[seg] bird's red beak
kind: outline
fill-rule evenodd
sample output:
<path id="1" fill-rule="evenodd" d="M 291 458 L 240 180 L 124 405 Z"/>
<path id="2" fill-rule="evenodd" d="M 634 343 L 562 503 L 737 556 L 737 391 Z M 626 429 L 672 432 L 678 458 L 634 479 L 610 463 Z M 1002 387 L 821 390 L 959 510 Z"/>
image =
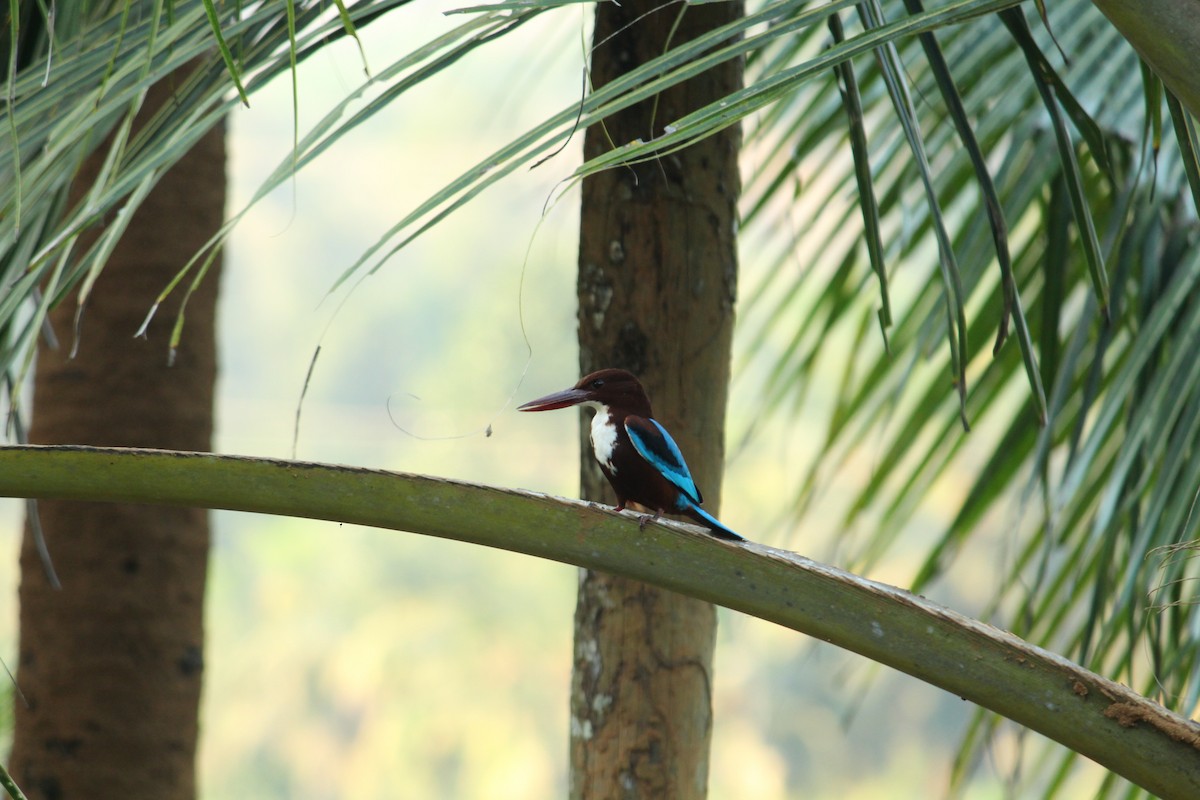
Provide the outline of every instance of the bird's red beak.
<path id="1" fill-rule="evenodd" d="M 523 404 L 516 409 L 520 411 L 542 411 L 559 409 L 580 404 L 588 400 L 590 395 L 585 391 L 574 387 L 569 389 L 554 393 Z"/>

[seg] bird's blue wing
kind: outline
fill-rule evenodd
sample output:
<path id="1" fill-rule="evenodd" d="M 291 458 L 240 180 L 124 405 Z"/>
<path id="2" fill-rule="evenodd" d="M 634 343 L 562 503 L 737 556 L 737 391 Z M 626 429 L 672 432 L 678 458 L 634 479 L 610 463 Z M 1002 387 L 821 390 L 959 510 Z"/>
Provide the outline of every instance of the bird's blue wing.
<path id="1" fill-rule="evenodd" d="M 642 457 L 671 483 L 681 490 L 690 500 L 697 504 L 703 502 L 700 493 L 677 445 L 664 427 L 655 420 L 630 414 L 624 421 L 624 426 L 635 449 Z"/>

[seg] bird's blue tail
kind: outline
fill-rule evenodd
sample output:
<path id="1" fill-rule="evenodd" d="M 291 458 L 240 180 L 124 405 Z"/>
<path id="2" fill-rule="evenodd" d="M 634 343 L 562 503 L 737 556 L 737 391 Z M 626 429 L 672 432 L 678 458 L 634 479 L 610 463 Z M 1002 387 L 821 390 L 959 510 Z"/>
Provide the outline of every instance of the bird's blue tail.
<path id="1" fill-rule="evenodd" d="M 691 517 L 710 529 L 715 537 L 734 541 L 747 541 L 742 536 L 728 528 L 702 508 L 681 495 L 680 502 L 681 507 L 680 512 Z"/>

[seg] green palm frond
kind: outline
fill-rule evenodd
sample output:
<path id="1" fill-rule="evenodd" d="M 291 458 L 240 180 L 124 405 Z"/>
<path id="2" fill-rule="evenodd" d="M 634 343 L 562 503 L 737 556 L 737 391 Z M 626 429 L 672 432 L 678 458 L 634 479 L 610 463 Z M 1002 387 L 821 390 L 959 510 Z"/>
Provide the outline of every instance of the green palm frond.
<path id="1" fill-rule="evenodd" d="M 49 305 L 78 287 L 84 299 L 132 215 L 165 171 L 240 101 L 332 42 L 356 34 L 356 30 L 407 0 L 370 0 L 334 9 L 317 1 L 305 3 L 261 4 L 244 8 L 207 2 L 96 4 L 66 27 L 60 17 L 52 35 L 35 15 L 21 20 L 31 41 L 24 43 L 18 70 L 8 75 L 10 88 L 5 125 L 9 133 L 0 145 L 0 276 L 8 290 L 0 298 L 0 369 L 19 387 Z M 531 6 L 520 13 L 500 12 L 480 15 L 366 78 L 338 109 L 307 133 L 254 196 L 259 199 L 401 93 L 542 10 Z M 85 157 L 102 146 L 108 154 L 101 175 L 81 202 L 67 208 L 67 190 Z M 149 87 L 170 75 L 175 82 L 175 97 L 134 134 L 132 124 Z M 105 221 L 104 234 L 86 248 L 80 246 L 80 233 Z M 337 118 L 370 89 L 383 91 L 344 120 Z M 211 249 L 186 266 L 169 290 L 212 255 Z M 219 247 L 229 227 L 211 241 L 211 248 Z M 175 72 L 187 64 L 195 67 L 187 76 Z M 5 48 L 4 56 L 11 62 L 17 50 Z"/>
<path id="2" fill-rule="evenodd" d="M 795 254 L 823 253 L 818 264 L 802 272 L 777 269 L 749 300 L 750 353 L 768 353 L 768 404 L 789 415 L 816 373 L 823 345 L 837 330 L 855 342 L 855 363 L 838 389 L 819 458 L 803 484 L 799 507 L 867 446 L 879 452 L 876 468 L 850 503 L 841 529 L 869 516 L 873 528 L 858 541 L 854 562 L 866 569 L 892 550 L 933 486 L 945 475 L 973 476 L 957 515 L 913 579 L 920 592 L 952 564 L 954 553 L 987 533 L 986 517 L 1022 503 L 1024 524 L 1011 543 L 1018 555 L 997 583 L 996 618 L 1019 633 L 1121 680 L 1187 714 L 1197 708 L 1196 652 L 1200 639 L 1196 565 L 1181 549 L 1197 537 L 1193 506 L 1200 480 L 1193 452 L 1200 401 L 1194 355 L 1200 322 L 1196 290 L 1200 260 L 1194 120 L 1167 96 L 1116 31 L 1086 2 L 1050 8 L 1049 25 L 1070 60 L 1064 64 L 1044 25 L 1027 23 L 1019 8 L 937 32 L 942 64 L 915 40 L 896 42 L 906 77 L 915 86 L 915 120 L 899 120 L 888 94 L 888 61 L 853 60 L 859 106 L 850 115 L 864 120 L 877 217 L 854 237 L 843 233 L 857 215 L 863 161 L 830 90 L 809 92 L 750 129 L 749 142 L 774 154 L 764 169 L 748 177 L 751 228 L 781 263 Z M 938 216 L 950 219 L 967 316 L 965 346 L 956 354 L 957 327 L 938 307 L 957 300 L 938 275 Z M 790 224 L 789 176 L 800 171 L 807 176 L 805 200 L 834 219 Z M 998 200 L 992 202 L 956 117 L 951 82 L 986 160 Z M 924 167 L 908 142 L 913 124 L 924 133 L 937 204 L 919 199 Z M 963 437 L 950 404 L 966 364 L 966 414 L 979 431 Z M 894 322 L 886 340 L 863 336 L 863 323 L 887 304 Z M 879 272 L 872 248 L 884 253 L 888 296 L 873 288 Z M 1017 347 L 1000 347 L 1011 314 Z M 998 202 L 1008 230 L 998 229 L 991 203 Z M 1001 265 L 1005 243 L 1011 252 L 1011 269 Z M 840 147 L 854 158 L 829 158 Z M 1070 770 L 1050 760 L 1047 770 Z"/>

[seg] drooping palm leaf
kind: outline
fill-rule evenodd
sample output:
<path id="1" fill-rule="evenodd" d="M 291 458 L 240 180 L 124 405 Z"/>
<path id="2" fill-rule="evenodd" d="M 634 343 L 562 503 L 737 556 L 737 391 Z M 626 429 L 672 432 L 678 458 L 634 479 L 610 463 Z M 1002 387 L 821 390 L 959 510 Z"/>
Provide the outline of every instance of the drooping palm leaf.
<path id="1" fill-rule="evenodd" d="M 1197 517 L 1191 510 L 1200 480 L 1192 455 L 1200 399 L 1194 367 L 1200 312 L 1194 299 L 1199 234 L 1189 173 L 1194 171 L 1193 121 L 1174 103 L 1167 112 L 1185 147 L 1164 128 L 1156 158 L 1142 133 L 1148 98 L 1136 55 L 1088 3 L 1068 3 L 1050 10 L 1050 26 L 1071 60 L 1063 65 L 1045 30 L 1008 10 L 1006 26 L 993 18 L 937 32 L 939 42 L 984 152 L 1012 231 L 1014 297 L 1029 324 L 1019 360 L 1006 348 L 990 359 L 982 345 L 1000 326 L 1005 302 L 994 249 L 983 246 L 986 208 L 961 141 L 947 125 L 937 98 L 940 79 L 912 42 L 898 44 L 908 73 L 923 101 L 917 112 L 935 170 L 940 207 L 957 222 L 954 243 L 970 305 L 980 310 L 968 324 L 968 416 L 991 430 L 983 441 L 954 431 L 949 381 L 955 355 L 929 345 L 947 327 L 935 310 L 944 290 L 927 278 L 907 305 L 894 299 L 907 271 L 931 275 L 933 223 L 928 207 L 908 202 L 917 167 L 897 142 L 899 125 L 881 109 L 880 78 L 871 63 L 855 60 L 883 230 L 891 230 L 889 276 L 895 322 L 885 351 L 881 344 L 860 348 L 858 378 L 838 393 L 823 452 L 802 488 L 809 494 L 869 444 L 882 454 L 839 528 L 849 528 L 865 511 L 881 523 L 858 545 L 859 565 L 868 566 L 887 554 L 941 475 L 975 476 L 956 516 L 914 580 L 920 591 L 952 564 L 953 554 L 989 533 L 982 520 L 1007 506 L 1024 503 L 1023 525 L 1011 544 L 1020 555 L 998 582 L 997 619 L 1047 646 L 1076 655 L 1188 714 L 1197 707 L 1196 657 L 1195 566 L 1177 548 L 1196 537 Z M 820 319 L 822 335 L 803 338 L 768 369 L 775 376 L 769 396 L 781 410 L 810 381 L 827 331 L 856 331 L 872 297 L 867 247 L 833 238 L 818 227 L 776 225 L 791 232 L 778 246 L 812 254 L 843 246 L 858 256 L 825 258 L 825 286 L 856 286 L 860 293 L 791 291 L 784 272 L 749 311 L 766 315 L 762 337 L 784 341 Z M 835 181 L 823 176 L 815 207 L 839 209 L 854 173 L 848 158 Z M 1015 392 L 1022 364 L 1050 390 L 1046 400 Z M 832 110 L 817 99 L 793 112 L 819 130 Z M 763 125 L 751 137 L 779 137 L 779 127 Z M 1070 768 L 1050 759 L 1046 768 L 1061 775 Z M 795 157 L 780 172 L 806 165 Z M 822 154 L 821 171 L 834 169 Z"/>
<path id="2" fill-rule="evenodd" d="M 98 4 L 68 32 L 57 26 L 55 50 L 30 45 L 28 63 L 11 76 L 12 98 L 6 123 L 12 134 L 0 147 L 0 275 L 8 289 L 0 299 L 0 330 L 5 331 L 0 366 L 18 386 L 48 305 L 79 286 L 85 295 L 128 220 L 161 175 L 206 131 L 219 122 L 241 100 L 230 92 L 235 73 L 249 95 L 327 44 L 344 37 L 407 0 L 368 0 L 333 11 L 321 2 L 282 5 L 260 4 L 242 10 L 200 3 Z M 542 9 L 530 7 L 520 14 L 496 13 L 481 15 L 409 54 L 403 54 L 356 90 L 338 110 L 342 112 L 369 88 L 384 88 L 383 96 L 368 102 L 346 121 L 330 115 L 309 132 L 255 196 L 260 198 L 396 96 Z M 158 111 L 136 136 L 130 136 L 132 115 L 139 110 L 146 88 L 187 63 L 197 68 L 178 84 L 173 103 Z M 66 190 L 84 158 L 100 146 L 108 148 L 105 168 L 83 202 L 66 209 Z M 84 252 L 77 251 L 79 233 L 111 216 L 104 234 Z M 216 15 L 228 52 L 214 58 L 212 13 Z M 38 286 L 46 300 L 22 314 Z"/>

